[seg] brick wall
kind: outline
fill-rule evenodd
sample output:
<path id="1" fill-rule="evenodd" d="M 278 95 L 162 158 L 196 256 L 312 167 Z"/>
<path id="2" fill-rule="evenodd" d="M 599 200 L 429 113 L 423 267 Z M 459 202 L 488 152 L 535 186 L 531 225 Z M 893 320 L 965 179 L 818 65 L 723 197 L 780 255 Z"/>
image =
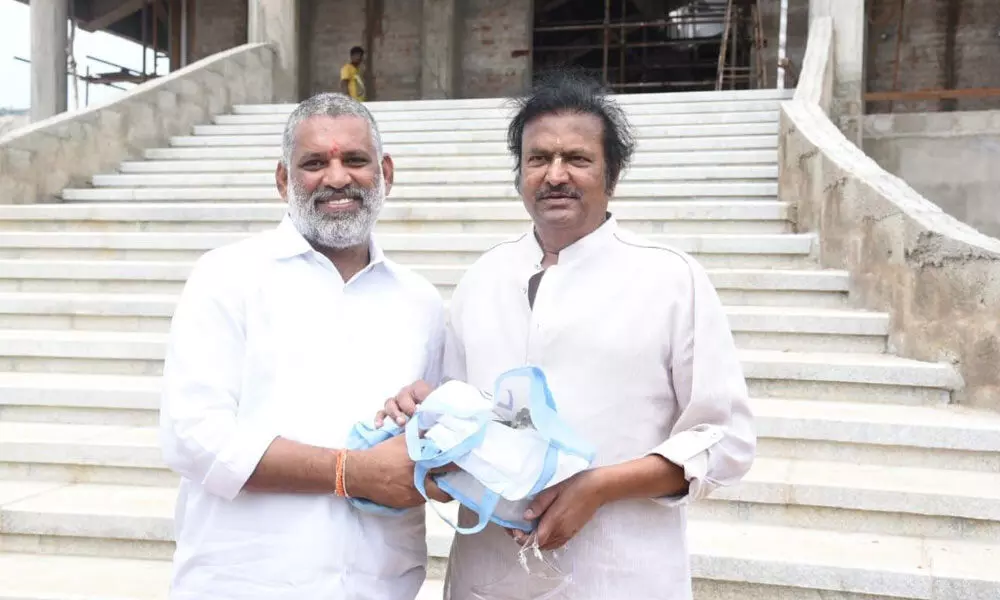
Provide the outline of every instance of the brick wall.
<path id="1" fill-rule="evenodd" d="M 421 2 L 413 0 L 313 0 L 301 4 L 305 12 L 302 20 L 305 37 L 305 57 L 309 82 L 309 93 L 339 90 L 339 71 L 349 58 L 349 51 L 355 44 L 366 48 L 366 66 L 365 81 L 369 99 L 388 100 L 400 100 L 420 98 L 420 58 Z M 372 12 L 370 18 L 365 12 L 370 5 Z"/>
<path id="2" fill-rule="evenodd" d="M 304 50 L 305 72 L 309 82 L 309 93 L 314 94 L 326 91 L 336 91 L 340 90 L 339 79 L 340 68 L 349 60 L 349 49 L 355 45 L 365 46 L 365 0 L 311 0 L 300 4 L 302 11 L 302 33 L 305 37 Z M 370 76 L 366 75 L 366 86 L 371 88 Z"/>
<path id="3" fill-rule="evenodd" d="M 378 99 L 389 100 L 407 100 L 420 98 L 422 6 L 421 0 L 381 0 L 381 14 L 376 16 L 370 21 L 374 27 L 373 35 L 372 76 Z"/>
<path id="4" fill-rule="evenodd" d="M 945 87 L 945 61 L 948 0 L 922 0 L 918 2 L 907 2 L 903 22 L 897 81 L 897 90 L 911 90 Z M 996 0 L 961 0 L 955 47 L 956 88 L 1000 87 L 1000 2 Z M 874 0 L 872 22 L 868 31 L 867 83 L 869 91 L 887 91 L 893 89 L 897 38 L 899 33 L 899 0 Z M 937 111 L 941 104 L 937 101 L 893 102 L 892 112 Z M 957 110 L 1000 109 L 1000 96 L 989 99 L 962 99 L 957 102 Z M 867 111 L 873 113 L 890 111 L 889 102 L 869 103 Z"/>
<path id="5" fill-rule="evenodd" d="M 247 43 L 247 0 L 198 0 L 193 3 L 192 25 L 194 30 L 191 42 L 191 61 L 198 60 L 219 52 Z"/>
<path id="6" fill-rule="evenodd" d="M 461 71 L 458 83 L 461 97 L 485 97 L 518 95 L 530 85 L 533 18 L 532 0 L 466 0 L 462 5 L 459 16 L 462 20 L 461 35 L 459 46 Z"/>

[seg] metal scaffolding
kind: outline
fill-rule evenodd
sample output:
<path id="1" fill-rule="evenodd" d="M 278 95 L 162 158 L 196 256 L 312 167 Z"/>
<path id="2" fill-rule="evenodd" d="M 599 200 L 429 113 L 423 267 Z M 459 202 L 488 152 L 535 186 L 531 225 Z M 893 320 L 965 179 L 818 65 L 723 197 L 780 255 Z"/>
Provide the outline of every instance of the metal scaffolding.
<path id="1" fill-rule="evenodd" d="M 538 22 L 536 15 L 534 52 L 537 70 L 570 65 L 584 68 L 599 76 L 610 87 L 620 92 L 726 89 L 741 89 L 765 86 L 763 62 L 759 55 L 763 45 L 757 0 L 711 0 L 693 1 L 682 7 L 664 11 L 660 18 L 643 18 L 627 0 L 603 0 L 603 19 L 596 19 Z"/>

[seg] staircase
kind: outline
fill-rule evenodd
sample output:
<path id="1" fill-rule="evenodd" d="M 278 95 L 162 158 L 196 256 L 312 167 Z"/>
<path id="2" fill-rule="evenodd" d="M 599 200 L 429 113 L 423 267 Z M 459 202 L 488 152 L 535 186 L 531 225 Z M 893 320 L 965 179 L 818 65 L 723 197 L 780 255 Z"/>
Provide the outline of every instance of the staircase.
<path id="1" fill-rule="evenodd" d="M 903 359 L 886 352 L 889 315 L 850 308 L 848 273 L 819 268 L 814 235 L 796 233 L 794 206 L 777 201 L 778 105 L 786 93 L 771 91 L 628 96 L 622 99 L 640 135 L 639 151 L 611 206 L 624 227 L 687 251 L 704 264 L 726 305 L 751 388 L 759 436 L 759 458 L 743 483 L 691 507 L 690 533 L 697 600 L 837 600 L 914 599 L 995 600 L 1000 597 L 1000 415 L 949 407 L 950 393 L 961 382 L 952 367 Z M 176 478 L 161 463 L 157 442 L 158 377 L 173 305 L 195 258 L 205 251 L 275 225 L 283 214 L 272 179 L 288 105 L 242 106 L 139 160 L 122 164 L 118 173 L 94 176 L 92 188 L 64 190 L 64 204 L 0 206 L 0 600 L 141 600 L 166 598 Z M 529 226 L 515 192 L 503 142 L 507 111 L 495 100 L 380 102 L 371 105 L 397 166 L 396 181 L 377 231 L 387 254 L 427 276 L 448 297 L 464 270 L 483 250 Z M 448 553 L 449 532 L 432 516 L 429 549 L 439 559 Z M 440 560 L 435 560 L 422 598 L 440 598 Z"/>

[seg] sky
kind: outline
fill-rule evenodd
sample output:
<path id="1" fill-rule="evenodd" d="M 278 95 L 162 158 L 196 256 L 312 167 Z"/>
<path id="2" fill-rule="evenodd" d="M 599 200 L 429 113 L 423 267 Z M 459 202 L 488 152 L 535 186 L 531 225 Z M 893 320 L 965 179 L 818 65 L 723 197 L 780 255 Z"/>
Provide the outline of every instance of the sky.
<path id="1" fill-rule="evenodd" d="M 15 60 L 15 56 L 30 60 L 30 7 L 14 0 L 0 0 L 0 108 L 27 109 L 30 105 L 30 64 Z M 88 55 L 140 71 L 142 67 L 142 49 L 140 45 L 112 35 L 100 32 L 92 33 L 77 29 L 75 38 L 74 51 L 79 73 L 83 75 L 89 65 L 92 73 L 112 72 L 118 69 L 87 59 Z M 107 102 L 121 95 L 124 91 L 101 85 L 90 85 L 90 105 Z M 71 79 L 68 84 L 68 109 L 85 107 L 85 82 L 79 82 L 79 105 L 76 101 Z M 160 58 L 158 74 L 166 74 L 169 62 L 164 58 Z M 153 52 L 148 50 L 147 70 L 152 72 Z M 126 89 L 134 86 L 128 84 L 116 84 Z"/>

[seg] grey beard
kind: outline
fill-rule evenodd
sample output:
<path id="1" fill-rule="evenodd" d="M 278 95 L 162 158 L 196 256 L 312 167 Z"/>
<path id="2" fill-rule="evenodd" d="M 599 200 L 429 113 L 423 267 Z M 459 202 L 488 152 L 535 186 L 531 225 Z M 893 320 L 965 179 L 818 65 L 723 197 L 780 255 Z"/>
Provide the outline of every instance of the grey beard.
<path id="1" fill-rule="evenodd" d="M 371 188 L 364 188 L 352 186 L 345 191 L 346 196 L 361 200 L 361 206 L 357 212 L 338 215 L 322 214 L 315 204 L 333 193 L 329 188 L 320 189 L 309 196 L 290 176 L 289 188 L 290 192 L 288 213 L 297 230 L 305 239 L 318 246 L 334 249 L 342 249 L 358 246 L 367 242 L 372 232 L 385 200 L 385 184 L 380 172 L 375 186 Z"/>

